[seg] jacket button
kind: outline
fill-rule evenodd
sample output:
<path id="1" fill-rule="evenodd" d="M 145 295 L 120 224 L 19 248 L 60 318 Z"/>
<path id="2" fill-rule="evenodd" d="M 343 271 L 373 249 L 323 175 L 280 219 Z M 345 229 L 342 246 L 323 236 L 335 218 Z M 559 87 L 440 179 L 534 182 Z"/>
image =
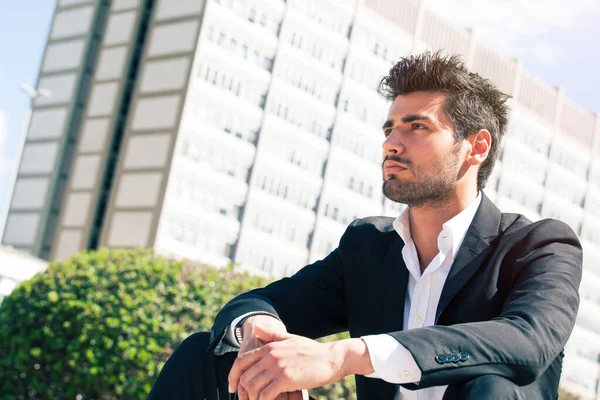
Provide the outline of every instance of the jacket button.
<path id="1" fill-rule="evenodd" d="M 437 363 L 442 364 L 446 363 L 448 360 L 448 355 L 444 354 L 439 354 L 441 355 L 437 355 L 435 359 Z"/>
<path id="2" fill-rule="evenodd" d="M 467 361 L 469 358 L 469 354 L 465 352 L 461 352 L 460 355 L 460 361 L 463 362 Z"/>
<path id="3" fill-rule="evenodd" d="M 460 355 L 456 353 L 452 353 L 449 357 L 449 361 L 454 362 L 452 363 L 457 363 L 460 359 Z"/>

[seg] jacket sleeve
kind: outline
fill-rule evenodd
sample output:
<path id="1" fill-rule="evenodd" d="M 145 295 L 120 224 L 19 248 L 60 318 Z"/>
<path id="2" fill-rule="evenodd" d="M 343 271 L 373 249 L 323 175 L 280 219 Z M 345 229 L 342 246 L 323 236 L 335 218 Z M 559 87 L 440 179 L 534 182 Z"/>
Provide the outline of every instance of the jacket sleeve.
<path id="1" fill-rule="evenodd" d="M 450 326 L 435 326 L 390 334 L 411 352 L 423 373 L 419 386 L 406 385 L 412 389 L 451 384 L 487 374 L 500 375 L 520 385 L 529 384 L 542 374 L 563 349 L 573 329 L 579 304 L 578 290 L 582 272 L 582 249 L 577 237 L 567 225 L 557 221 L 547 220 L 532 230 L 518 246 L 522 246 L 515 257 L 507 257 L 508 262 L 515 262 L 519 272 L 510 291 L 499 316 L 488 321 L 458 324 Z M 449 362 L 443 358 L 454 354 L 461 356 L 461 361 Z"/>
<path id="2" fill-rule="evenodd" d="M 237 317 L 245 313 L 257 311 L 271 313 L 278 316 L 286 326 L 287 330 L 292 333 L 312 338 L 317 338 L 347 330 L 345 305 L 344 276 L 344 247 L 351 245 L 349 238 L 356 221 L 347 228 L 341 239 L 338 247 L 324 259 L 304 267 L 293 276 L 276 281 L 264 288 L 254 290 L 233 299 L 217 315 L 211 334 L 211 342 L 213 346 L 221 340 L 231 322 Z"/>

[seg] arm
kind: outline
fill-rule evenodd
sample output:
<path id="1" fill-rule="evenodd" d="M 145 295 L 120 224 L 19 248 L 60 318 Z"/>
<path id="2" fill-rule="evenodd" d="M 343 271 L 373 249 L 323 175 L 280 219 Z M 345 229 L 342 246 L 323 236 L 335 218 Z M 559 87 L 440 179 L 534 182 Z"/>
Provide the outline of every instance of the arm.
<path id="1" fill-rule="evenodd" d="M 580 244 L 573 231 L 561 222 L 548 220 L 541 223 L 531 231 L 506 255 L 504 262 L 510 262 L 518 271 L 499 316 L 489 321 L 467 323 L 448 326 L 435 326 L 390 334 L 411 352 L 423 374 L 418 388 L 450 384 L 455 382 L 468 380 L 486 374 L 500 375 L 520 385 L 531 383 L 542 374 L 563 348 L 573 328 L 579 303 L 578 287 L 581 279 L 582 255 Z M 469 355 L 467 361 L 443 363 L 436 358 L 440 353 L 465 352 Z"/>
<path id="2" fill-rule="evenodd" d="M 353 222 L 342 237 L 338 248 L 324 259 L 307 266 L 291 277 L 282 279 L 271 284 L 264 288 L 255 290 L 239 296 L 228 303 L 217 316 L 211 335 L 213 345 L 220 343 L 232 321 L 243 314 L 257 311 L 270 313 L 282 320 L 288 331 L 300 335 L 315 338 L 347 330 L 345 309 L 343 248 L 347 246 L 348 234 L 354 224 Z"/>

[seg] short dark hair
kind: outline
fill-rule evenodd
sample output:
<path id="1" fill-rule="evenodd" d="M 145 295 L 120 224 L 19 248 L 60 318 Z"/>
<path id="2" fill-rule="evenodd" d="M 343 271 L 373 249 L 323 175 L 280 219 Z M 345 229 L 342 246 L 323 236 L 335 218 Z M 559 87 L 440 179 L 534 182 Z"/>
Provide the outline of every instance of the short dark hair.
<path id="1" fill-rule="evenodd" d="M 379 84 L 378 92 L 389 101 L 393 101 L 397 96 L 419 91 L 434 92 L 442 92 L 446 94 L 444 109 L 455 128 L 455 137 L 457 142 L 482 129 L 487 129 L 492 137 L 492 144 L 487 158 L 480 167 L 477 181 L 478 189 L 483 189 L 499 154 L 501 141 L 506 131 L 509 110 L 507 101 L 510 96 L 500 91 L 488 80 L 475 73 L 469 72 L 458 55 L 449 55 L 445 56 L 439 51 L 433 53 L 428 51 L 423 53 L 401 58 L 390 70 L 388 75 L 382 78 Z"/>

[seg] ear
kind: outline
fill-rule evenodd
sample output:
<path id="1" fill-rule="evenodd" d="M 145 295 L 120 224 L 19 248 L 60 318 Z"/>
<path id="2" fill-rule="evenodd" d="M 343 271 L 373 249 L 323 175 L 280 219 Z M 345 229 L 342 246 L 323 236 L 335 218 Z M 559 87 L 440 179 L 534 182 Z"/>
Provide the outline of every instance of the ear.
<path id="1" fill-rule="evenodd" d="M 480 165 L 487 159 L 490 149 L 491 149 L 492 139 L 490 132 L 486 129 L 483 129 L 467 137 L 467 141 L 469 142 L 470 146 L 470 150 L 467 156 L 466 161 L 471 165 L 475 166 Z"/>

